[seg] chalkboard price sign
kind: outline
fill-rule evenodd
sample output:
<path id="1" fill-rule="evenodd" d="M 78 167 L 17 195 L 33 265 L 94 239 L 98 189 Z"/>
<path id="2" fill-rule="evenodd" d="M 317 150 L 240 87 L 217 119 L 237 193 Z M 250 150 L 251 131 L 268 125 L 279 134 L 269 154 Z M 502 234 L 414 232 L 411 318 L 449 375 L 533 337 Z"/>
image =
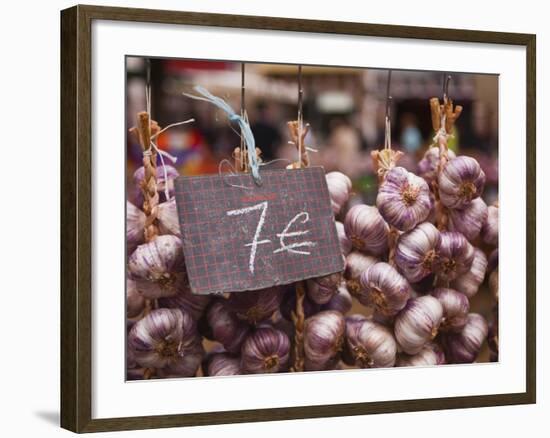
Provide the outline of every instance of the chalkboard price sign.
<path id="1" fill-rule="evenodd" d="M 204 294 L 262 289 L 272 286 L 289 284 L 301 280 L 327 275 L 344 269 L 344 261 L 340 249 L 323 168 L 313 167 L 293 170 L 262 170 L 262 186 L 256 186 L 249 174 L 178 177 L 175 182 L 177 207 L 182 236 L 186 268 L 193 293 Z"/>

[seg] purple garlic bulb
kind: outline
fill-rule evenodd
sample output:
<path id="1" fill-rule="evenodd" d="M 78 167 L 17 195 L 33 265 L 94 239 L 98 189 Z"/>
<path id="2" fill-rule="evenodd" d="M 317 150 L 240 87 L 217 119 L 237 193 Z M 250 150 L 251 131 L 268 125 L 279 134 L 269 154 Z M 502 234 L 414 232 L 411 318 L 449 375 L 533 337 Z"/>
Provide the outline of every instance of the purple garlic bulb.
<path id="1" fill-rule="evenodd" d="M 397 345 L 391 330 L 383 325 L 372 321 L 362 315 L 357 314 L 346 318 L 346 330 L 344 360 L 348 365 L 355 365 L 361 368 L 369 368 L 392 367 L 395 363 L 397 351 Z"/>
<path id="2" fill-rule="evenodd" d="M 432 294 L 434 297 L 438 299 L 443 308 L 443 319 L 439 327 L 440 331 L 445 331 L 460 332 L 466 323 L 467 317 L 470 307 L 468 298 L 463 294 L 453 289 L 447 288 L 435 288 Z"/>
<path id="3" fill-rule="evenodd" d="M 325 175 L 326 180 L 331 201 L 332 210 L 335 215 L 339 213 L 342 208 L 348 201 L 352 187 L 352 183 L 349 177 L 342 173 L 337 171 L 333 171 Z"/>
<path id="4" fill-rule="evenodd" d="M 307 281 L 307 295 L 312 301 L 318 304 L 325 304 L 337 293 L 338 287 L 342 281 L 342 274 L 339 272 L 327 276 L 311 279 Z"/>
<path id="5" fill-rule="evenodd" d="M 371 266 L 361 275 L 360 280 L 363 292 L 357 296 L 358 300 L 363 304 L 374 308 L 375 312 L 387 317 L 397 314 L 406 304 L 410 296 L 410 286 L 405 278 L 390 265 L 384 262 L 380 262 Z"/>
<path id="6" fill-rule="evenodd" d="M 231 293 L 227 303 L 229 309 L 233 311 L 239 318 L 252 324 L 256 324 L 270 318 L 274 312 L 278 309 L 282 300 L 284 289 L 280 287 L 267 288 L 267 289 L 251 291 Z"/>
<path id="7" fill-rule="evenodd" d="M 187 281 L 185 283 L 181 283 L 182 287 L 179 288 L 177 294 L 172 296 L 159 298 L 159 306 L 167 308 L 178 308 L 183 309 L 191 314 L 195 321 L 199 320 L 203 314 L 211 299 L 209 295 L 203 295 L 193 294 Z"/>
<path id="8" fill-rule="evenodd" d="M 441 172 L 438 179 L 439 193 L 441 202 L 447 207 L 453 209 L 462 209 L 472 202 L 472 200 L 478 197 L 482 194 L 484 188 L 486 177 L 478 162 L 473 158 L 466 156 L 460 156 L 453 159 L 449 160 Z"/>
<path id="9" fill-rule="evenodd" d="M 427 219 L 432 208 L 432 202 L 430 198 L 430 191 L 428 185 L 424 179 L 417 176 L 401 167 L 395 167 L 388 172 L 384 181 L 381 185 L 378 192 L 376 203 L 381 215 L 387 223 L 402 231 L 408 231 Z"/>
<path id="10" fill-rule="evenodd" d="M 452 287 L 463 293 L 469 298 L 473 297 L 478 291 L 485 277 L 488 262 L 484 252 L 477 248 L 474 248 L 474 258 L 469 271 L 455 279 L 452 283 Z"/>
<path id="11" fill-rule="evenodd" d="M 285 292 L 283 300 L 280 307 L 280 311 L 282 316 L 288 321 L 292 321 L 292 312 L 295 312 L 296 306 L 296 294 L 295 287 L 291 287 Z M 303 306 L 305 318 L 307 318 L 312 315 L 316 313 L 320 310 L 320 305 L 314 302 L 305 295 L 303 302 Z"/>
<path id="12" fill-rule="evenodd" d="M 329 310 L 318 313 L 305 320 L 304 339 L 304 350 L 306 359 L 309 361 L 310 365 L 309 369 L 314 368 L 321 369 L 330 361 L 339 355 L 343 344 L 345 331 L 345 320 L 342 314 L 336 311 Z"/>
<path id="13" fill-rule="evenodd" d="M 208 376 L 227 376 L 238 375 L 242 374 L 241 365 L 241 358 L 227 353 L 222 352 L 213 354 L 208 358 L 206 367 L 206 372 Z"/>
<path id="14" fill-rule="evenodd" d="M 487 273 L 491 273 L 496 269 L 498 268 L 499 259 L 499 255 L 498 248 L 495 248 L 490 254 L 488 259 L 487 272 Z"/>
<path id="15" fill-rule="evenodd" d="M 166 296 L 172 296 L 176 294 L 178 290 L 185 286 L 186 281 L 184 261 L 181 240 L 175 236 L 167 235 L 162 236 L 158 236 L 151 241 L 137 247 L 128 260 L 128 273 L 130 278 L 135 280 L 138 291 L 145 297 L 150 299 L 154 299 Z"/>
<path id="16" fill-rule="evenodd" d="M 126 234 L 127 252 L 132 253 L 136 248 L 136 247 L 144 242 L 144 233 L 146 218 L 145 213 L 127 200 L 126 207 Z"/>
<path id="17" fill-rule="evenodd" d="M 165 367 L 157 370 L 157 375 L 161 378 L 194 377 L 201 364 L 205 353 L 199 337 L 199 341 L 187 349 L 183 357 L 177 361 L 169 364 Z"/>
<path id="18" fill-rule="evenodd" d="M 375 257 L 364 254 L 358 251 L 352 251 L 346 258 L 346 265 L 344 275 L 346 282 L 346 286 L 349 292 L 354 296 L 360 296 L 364 292 L 360 282 L 361 275 L 371 266 L 379 262 L 379 260 Z"/>
<path id="19" fill-rule="evenodd" d="M 499 208 L 496 206 L 489 206 L 488 209 L 487 219 L 484 224 L 481 234 L 484 242 L 490 245 L 498 246 L 499 223 L 498 219 L 499 213 L 498 215 Z"/>
<path id="20" fill-rule="evenodd" d="M 145 299 L 138 291 L 134 281 L 130 279 L 126 279 L 126 300 L 127 318 L 133 318 L 138 317 L 143 311 L 145 307 Z"/>
<path id="21" fill-rule="evenodd" d="M 423 158 L 419 161 L 418 166 L 419 175 L 425 179 L 429 183 L 433 181 L 437 178 L 437 171 L 439 163 L 439 147 L 429 147 L 425 153 Z M 449 159 L 455 158 L 456 156 L 452 150 L 448 150 L 447 153 Z"/>
<path id="22" fill-rule="evenodd" d="M 462 234 L 457 232 L 441 232 L 440 244 L 438 250 L 437 273 L 438 277 L 448 281 L 452 281 L 470 270 L 475 255 L 474 248 Z"/>
<path id="23" fill-rule="evenodd" d="M 178 177 L 179 174 L 176 168 L 170 165 L 165 165 L 165 169 L 162 165 L 156 168 L 156 175 L 157 189 L 159 197 L 162 202 L 166 201 L 165 193 L 166 185 L 169 185 L 167 186 L 170 197 L 174 197 L 174 179 Z M 136 187 L 140 188 L 145 175 L 145 171 L 143 166 L 140 166 L 135 172 L 133 176 L 133 180 Z M 137 197 L 138 204 L 144 202 L 140 191 Z M 168 176 L 167 182 L 166 182 L 164 170 Z"/>
<path id="24" fill-rule="evenodd" d="M 352 243 L 348 237 L 345 232 L 344 224 L 338 221 L 335 222 L 335 223 L 341 250 L 343 255 L 346 256 L 352 251 L 352 247 L 353 247 Z"/>
<path id="25" fill-rule="evenodd" d="M 244 322 L 238 319 L 235 314 L 230 311 L 225 300 L 220 299 L 213 302 L 208 309 L 206 317 L 210 328 L 213 340 L 217 341 L 222 344 L 225 349 L 231 353 L 237 353 L 240 351 L 242 344 L 248 335 L 249 331 L 249 326 Z"/>
<path id="26" fill-rule="evenodd" d="M 154 309 L 146 316 L 134 324 L 128 335 L 128 342 L 129 348 L 132 352 L 134 361 L 140 366 L 146 368 L 167 368 L 174 371 L 185 368 L 188 370 L 188 376 L 194 375 L 200 363 L 202 355 L 199 336 L 192 317 L 186 312 L 179 309 Z M 192 371 L 186 354 L 192 356 L 190 362 L 194 363 L 197 356 L 201 356 Z"/>
<path id="27" fill-rule="evenodd" d="M 449 333 L 442 339 L 445 352 L 445 356 L 453 363 L 473 363 L 479 354 L 482 345 L 488 334 L 488 325 L 486 321 L 481 315 L 474 313 L 470 313 L 467 317 L 466 324 L 460 333 Z"/>
<path id="28" fill-rule="evenodd" d="M 401 273 L 412 283 L 416 283 L 434 272 L 435 263 L 437 259 L 437 249 L 440 243 L 440 232 L 435 226 L 428 222 L 425 222 L 418 225 L 413 229 L 400 235 L 398 239 L 395 254 L 395 262 Z"/>
<path id="29" fill-rule="evenodd" d="M 364 205 L 354 205 L 347 213 L 344 222 L 344 226 L 346 234 L 352 242 L 353 247 L 359 250 L 368 252 L 374 255 L 380 255 L 386 252 L 388 247 L 388 226 L 380 214 L 376 207 Z"/>
<path id="30" fill-rule="evenodd" d="M 480 198 L 476 198 L 469 204 L 462 209 L 452 209 L 448 210 L 448 227 L 450 231 L 456 231 L 461 233 L 470 241 L 472 241 L 478 237 L 483 226 L 487 219 L 488 209 L 484 201 Z"/>
<path id="31" fill-rule="evenodd" d="M 181 233 L 178 216 L 176 203 L 174 197 L 170 200 L 162 203 L 158 205 L 157 209 L 157 213 L 158 227 L 160 234 L 168 234 L 176 236 L 181 238 Z"/>
<path id="32" fill-rule="evenodd" d="M 337 292 L 331 299 L 328 303 L 324 304 L 321 308 L 323 310 L 334 310 L 339 312 L 344 315 L 351 310 L 352 306 L 352 299 L 351 295 L 344 284 L 343 284 L 338 287 Z"/>
<path id="33" fill-rule="evenodd" d="M 287 335 L 281 331 L 268 326 L 264 327 L 259 327 L 250 334 L 243 344 L 241 350 L 241 366 L 244 372 L 249 373 L 275 373 L 286 370 L 286 367 L 289 360 L 290 350 L 290 341 Z"/>
<path id="34" fill-rule="evenodd" d="M 415 366 L 431 366 L 445 364 L 445 357 L 443 352 L 436 346 L 431 344 L 427 344 L 417 353 L 413 355 L 404 354 L 400 354 L 396 362 L 396 367 Z"/>
<path id="35" fill-rule="evenodd" d="M 424 346 L 435 338 L 443 318 L 443 308 L 437 298 L 427 295 L 409 300 L 406 306 L 395 318 L 394 333 L 397 341 L 403 351 L 408 354 L 413 355 L 421 351 Z"/>

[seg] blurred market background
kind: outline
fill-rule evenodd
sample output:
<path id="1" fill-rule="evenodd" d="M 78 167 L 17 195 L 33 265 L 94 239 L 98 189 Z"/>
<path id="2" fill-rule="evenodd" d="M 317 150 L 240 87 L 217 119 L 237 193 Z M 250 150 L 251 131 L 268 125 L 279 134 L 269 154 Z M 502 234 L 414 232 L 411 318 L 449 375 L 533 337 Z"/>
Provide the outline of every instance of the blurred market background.
<path id="1" fill-rule="evenodd" d="M 323 165 L 327 171 L 339 170 L 351 178 L 354 186 L 348 208 L 357 203 L 375 204 L 377 180 L 373 172 L 370 151 L 384 146 L 387 70 L 312 66 L 302 66 L 302 76 L 304 121 L 312 126 L 305 143 L 319 152 L 309 154 L 312 165 Z M 192 87 L 199 85 L 228 102 L 237 113 L 241 107 L 241 63 L 174 59 L 150 59 L 151 117 L 163 126 L 193 118 L 196 122 L 169 129 L 158 138 L 158 147 L 178 158 L 175 166 L 182 175 L 197 175 L 219 172 L 220 161 L 231 158 L 234 148 L 241 144 L 238 128 L 231 126 L 225 114 L 209 103 L 190 99 L 181 93 L 195 94 Z M 286 123 L 297 118 L 298 96 L 298 67 L 294 65 L 245 63 L 245 107 L 255 139 L 265 162 L 278 159 L 297 160 L 296 147 L 287 143 L 290 139 Z M 456 152 L 476 157 L 485 172 L 487 180 L 483 197 L 488 205 L 498 198 L 498 77 L 494 75 L 453 73 L 448 92 L 455 103 L 464 107 L 448 146 Z M 393 70 L 391 82 L 391 97 L 392 147 L 406 153 L 398 164 L 416 173 L 417 164 L 433 140 L 429 99 L 443 96 L 444 72 Z M 136 124 L 136 113 L 146 110 L 145 93 L 148 61 L 139 57 L 127 57 L 126 119 L 127 131 Z M 139 195 L 133 180 L 134 173 L 141 164 L 141 147 L 133 135 L 127 135 L 127 192 L 130 200 Z M 491 320 L 493 304 L 487 290 L 474 296 L 470 308 Z M 486 344 L 477 362 L 489 361 L 489 354 Z M 273 167 L 285 167 L 288 163 L 282 160 L 273 163 Z M 363 312 L 362 306 L 354 306 L 353 311 Z M 488 289 L 485 281 L 481 289 Z"/>
<path id="2" fill-rule="evenodd" d="M 377 185 L 372 170 L 370 151 L 383 146 L 386 100 L 387 70 L 312 66 L 303 66 L 302 74 L 304 121 L 312 125 L 305 143 L 319 151 L 310 155 L 313 165 L 323 165 L 327 171 L 340 170 L 354 181 L 355 202 L 373 203 Z M 231 157 L 232 150 L 240 144 L 240 137 L 225 115 L 210 104 L 185 97 L 182 93 L 193 93 L 193 86 L 200 85 L 225 100 L 239 113 L 241 104 L 241 63 L 174 59 L 151 59 L 152 117 L 162 126 L 192 118 L 194 123 L 170 129 L 159 137 L 158 146 L 178 158 L 177 167 L 181 174 L 194 175 L 218 172 L 219 161 Z M 286 122 L 296 119 L 298 94 L 297 65 L 247 63 L 245 67 L 245 106 L 254 135 L 264 161 L 283 158 L 293 161 L 297 159 L 295 148 L 288 144 L 289 138 Z M 448 93 L 456 103 L 464 107 L 449 145 L 456 152 L 476 157 L 488 177 L 484 198 L 489 205 L 497 198 L 498 165 L 498 77 L 494 75 L 452 73 Z M 428 99 L 435 96 L 442 97 L 444 72 L 393 70 L 391 84 L 392 147 L 406 153 L 399 163 L 415 173 L 417 163 L 433 139 Z M 127 129 L 135 125 L 135 114 L 145 109 L 146 59 L 138 57 L 127 57 Z M 133 136 L 127 135 L 128 181 L 131 185 L 133 172 L 141 165 L 141 149 Z M 281 161 L 276 167 L 285 167 Z"/>

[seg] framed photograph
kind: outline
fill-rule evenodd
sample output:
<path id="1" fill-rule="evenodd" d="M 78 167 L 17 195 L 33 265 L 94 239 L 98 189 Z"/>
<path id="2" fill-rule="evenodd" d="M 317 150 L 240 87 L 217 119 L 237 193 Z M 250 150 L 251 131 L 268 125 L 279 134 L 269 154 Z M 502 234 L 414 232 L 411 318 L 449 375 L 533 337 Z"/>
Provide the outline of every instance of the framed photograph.
<path id="1" fill-rule="evenodd" d="M 61 12 L 61 426 L 77 433 L 535 403 L 536 380 L 535 285 L 535 35 L 76 5 Z"/>

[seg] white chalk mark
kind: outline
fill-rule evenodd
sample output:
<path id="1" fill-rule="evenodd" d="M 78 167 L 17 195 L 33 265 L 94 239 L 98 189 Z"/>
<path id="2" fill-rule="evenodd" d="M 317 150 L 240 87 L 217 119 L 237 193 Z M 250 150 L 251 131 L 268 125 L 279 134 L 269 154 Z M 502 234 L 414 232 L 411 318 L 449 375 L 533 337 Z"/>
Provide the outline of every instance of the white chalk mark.
<path id="1" fill-rule="evenodd" d="M 273 253 L 277 253 L 285 251 L 298 254 L 308 255 L 312 254 L 308 251 L 301 251 L 294 248 L 311 247 L 317 246 L 315 245 L 317 244 L 311 241 L 299 242 L 287 245 L 285 242 L 285 238 L 290 237 L 294 237 L 303 235 L 307 234 L 311 230 L 306 230 L 291 232 L 287 232 L 295 222 L 302 217 L 305 219 L 301 220 L 302 225 L 309 221 L 309 214 L 306 212 L 299 212 L 293 219 L 289 221 L 287 225 L 284 229 L 282 233 L 278 234 L 279 240 L 281 247 L 273 251 Z"/>
<path id="2" fill-rule="evenodd" d="M 257 248 L 259 244 L 271 243 L 271 240 L 266 239 L 259 241 L 258 240 L 265 221 L 266 213 L 268 207 L 268 203 L 269 202 L 265 201 L 261 203 L 253 206 L 247 207 L 240 209 L 228 211 L 226 214 L 229 216 L 234 216 L 241 215 L 252 212 L 258 210 L 262 210 L 254 236 L 252 242 L 248 244 L 245 244 L 245 246 L 251 246 L 251 249 L 249 261 L 249 269 L 251 273 L 254 273 L 254 267 Z"/>

